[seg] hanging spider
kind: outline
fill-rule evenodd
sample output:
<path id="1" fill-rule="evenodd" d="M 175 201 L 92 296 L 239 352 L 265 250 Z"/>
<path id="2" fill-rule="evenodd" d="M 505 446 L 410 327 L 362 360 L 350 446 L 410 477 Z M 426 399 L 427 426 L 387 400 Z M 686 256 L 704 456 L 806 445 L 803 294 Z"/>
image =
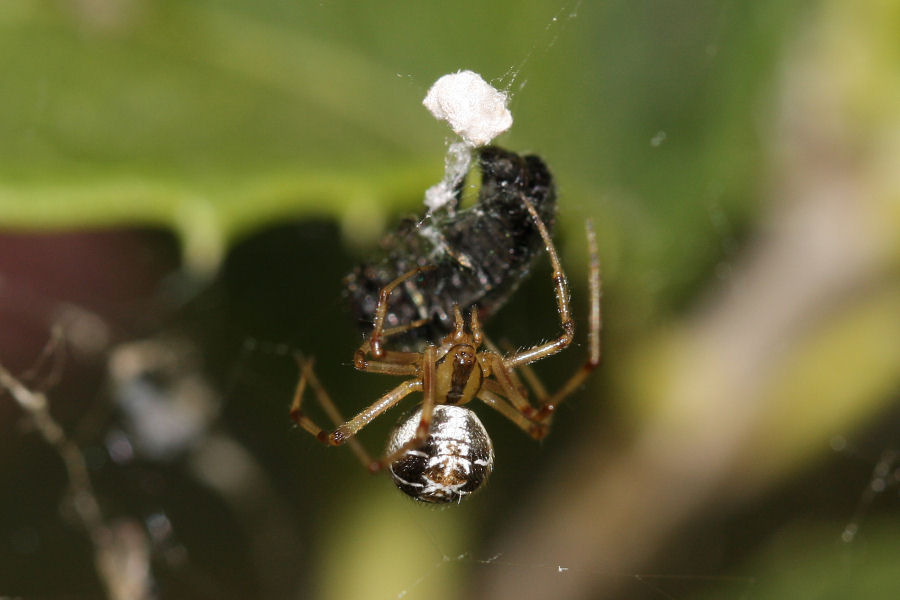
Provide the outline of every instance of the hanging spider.
<path id="1" fill-rule="evenodd" d="M 394 341 L 398 347 L 421 349 L 424 344 L 448 334 L 456 327 L 453 307 L 458 306 L 465 312 L 477 305 L 481 321 L 485 322 L 508 298 L 528 273 L 543 246 L 539 231 L 521 199 L 528 198 L 548 230 L 552 233 L 556 207 L 556 195 L 552 176 L 544 162 L 537 156 L 522 156 L 490 145 L 478 150 L 478 161 L 482 176 L 478 202 L 469 208 L 457 210 L 464 181 L 456 188 L 454 201 L 418 220 L 406 219 L 381 242 L 385 252 L 382 259 L 358 266 L 345 279 L 346 292 L 351 312 L 365 331 L 371 327 L 382 290 L 393 280 L 417 267 L 432 266 L 405 280 L 386 302 L 385 322 L 389 328 L 420 321 L 418 327 L 405 329 Z"/>
<path id="2" fill-rule="evenodd" d="M 419 266 L 387 283 L 378 295 L 372 332 L 356 352 L 353 363 L 357 370 L 409 377 L 346 422 L 314 374 L 312 362 L 298 357 L 301 374 L 290 411 L 291 419 L 325 445 L 336 446 L 348 443 L 365 467 L 374 473 L 388 468 L 397 487 L 418 501 L 433 503 L 458 502 L 478 489 L 491 473 L 494 456 L 492 443 L 481 421 L 465 405 L 477 398 L 500 413 L 537 441 L 546 435 L 552 418 L 559 404 L 574 391 L 600 362 L 600 279 L 595 236 L 591 222 L 586 223 L 591 262 L 589 283 L 590 295 L 589 357 L 556 393 L 549 394 L 527 365 L 560 352 L 573 341 L 575 325 L 570 312 L 568 283 L 549 232 L 529 197 L 519 198 L 536 226 L 551 261 L 557 308 L 563 332 L 555 339 L 503 356 L 483 335 L 477 309 L 471 309 L 468 326 L 458 305 L 452 306 L 453 328 L 437 345 L 427 343 L 421 352 L 389 350 L 384 346 L 389 339 L 426 324 L 426 319 L 394 327 L 385 327 L 390 297 L 398 287 L 436 269 L 431 266 Z M 391 433 L 384 456 L 373 460 L 354 436 L 370 422 L 416 391 L 424 394 L 421 406 L 412 414 L 402 419 Z M 302 410 L 303 396 L 308 385 L 336 428 L 329 432 L 317 425 Z M 520 368 L 537 400 L 535 405 L 528 400 L 528 391 L 515 369 Z"/>

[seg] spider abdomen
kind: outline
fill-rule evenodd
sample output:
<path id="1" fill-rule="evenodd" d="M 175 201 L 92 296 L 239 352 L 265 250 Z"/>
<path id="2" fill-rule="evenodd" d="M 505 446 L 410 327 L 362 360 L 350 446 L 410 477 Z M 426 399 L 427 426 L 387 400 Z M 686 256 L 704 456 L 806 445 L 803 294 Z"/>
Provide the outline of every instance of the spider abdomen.
<path id="1" fill-rule="evenodd" d="M 443 503 L 458 502 L 478 489 L 488 478 L 493 468 L 494 454 L 491 441 L 482 423 L 472 411 L 464 407 L 448 405 L 436 405 L 434 411 L 428 436 L 420 447 L 407 451 L 389 465 L 390 474 L 398 488 L 416 500 L 429 503 Z M 421 420 L 421 407 L 399 421 L 392 432 L 387 445 L 387 454 L 391 455 L 412 439 Z"/>

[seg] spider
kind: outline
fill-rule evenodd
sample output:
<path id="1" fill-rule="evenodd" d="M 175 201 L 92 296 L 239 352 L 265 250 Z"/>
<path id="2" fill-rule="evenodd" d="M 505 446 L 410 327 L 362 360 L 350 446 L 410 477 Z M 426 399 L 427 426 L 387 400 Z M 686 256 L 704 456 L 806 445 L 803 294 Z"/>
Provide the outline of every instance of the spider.
<path id="1" fill-rule="evenodd" d="M 553 268 L 552 277 L 562 332 L 555 339 L 504 355 L 483 335 L 476 308 L 472 309 L 467 324 L 458 305 L 453 307 L 453 329 L 436 344 L 427 344 L 421 352 L 387 350 L 387 340 L 428 322 L 428 318 L 392 328 L 384 328 L 389 297 L 398 286 L 435 267 L 421 266 L 401 275 L 380 290 L 372 332 L 355 353 L 354 365 L 357 370 L 401 376 L 408 378 L 346 422 L 314 373 L 312 361 L 297 357 L 301 373 L 290 410 L 291 419 L 325 445 L 336 446 L 348 443 L 363 465 L 373 473 L 388 469 L 397 487 L 416 500 L 429 503 L 458 502 L 475 491 L 488 479 L 493 466 L 493 447 L 486 430 L 474 412 L 465 406 L 476 398 L 499 412 L 536 441 L 545 437 L 558 405 L 576 390 L 600 361 L 600 278 L 595 235 L 591 221 L 586 223 L 590 260 L 590 306 L 589 357 L 555 393 L 549 394 L 527 365 L 557 353 L 569 346 L 574 338 L 575 325 L 570 312 L 568 283 L 550 234 L 529 198 L 521 198 L 539 231 Z M 397 424 L 390 436 L 384 455 L 378 459 L 371 458 L 355 437 L 358 432 L 410 394 L 423 393 L 421 406 Z M 301 406 L 308 385 L 336 428 L 327 432 L 304 413 Z M 522 377 L 529 385 L 538 402 L 530 403 Z"/>

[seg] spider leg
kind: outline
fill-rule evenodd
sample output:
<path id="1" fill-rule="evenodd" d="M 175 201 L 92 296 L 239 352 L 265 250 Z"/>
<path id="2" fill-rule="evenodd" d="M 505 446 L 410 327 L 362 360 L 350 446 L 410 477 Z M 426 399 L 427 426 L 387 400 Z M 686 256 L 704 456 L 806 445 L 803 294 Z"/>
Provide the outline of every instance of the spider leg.
<path id="1" fill-rule="evenodd" d="M 389 283 L 380 290 L 378 303 L 376 307 L 373 330 L 369 338 L 360 349 L 377 358 L 382 358 L 385 352 L 381 342 L 388 335 L 392 335 L 414 328 L 419 321 L 410 324 L 407 329 L 402 326 L 385 330 L 384 323 L 386 317 L 389 297 L 393 290 L 402 283 L 420 273 L 433 270 L 434 266 L 417 267 L 398 277 Z"/>
<path id="2" fill-rule="evenodd" d="M 508 368 L 513 368 L 521 365 L 530 363 L 555 354 L 570 345 L 574 337 L 575 325 L 571 315 L 568 283 L 557 252 L 547 229 L 530 200 L 523 196 L 521 200 L 531 215 L 545 244 L 546 250 L 549 256 L 553 270 L 552 278 L 554 283 L 558 311 L 563 333 L 552 341 L 533 346 L 507 357 L 503 361 Z"/>
<path id="3" fill-rule="evenodd" d="M 295 392 L 290 411 L 291 418 L 301 427 L 325 445 L 336 446 L 349 443 L 366 468 L 376 471 L 380 469 L 380 461 L 373 461 L 354 437 L 362 429 L 377 417 L 411 393 L 422 390 L 423 385 L 421 381 L 416 379 L 405 381 L 381 397 L 348 421 L 344 421 L 339 411 L 316 377 L 310 364 L 298 357 L 301 368 L 301 377 Z M 302 401 L 307 384 L 312 387 L 320 404 L 337 427 L 329 433 L 302 412 Z"/>
<path id="4" fill-rule="evenodd" d="M 354 366 L 357 370 L 375 373 L 404 376 L 415 376 L 419 371 L 418 365 L 421 360 L 422 355 L 418 353 L 406 352 L 385 351 L 381 360 L 371 360 L 366 358 L 366 354 L 361 347 L 354 355 Z"/>
<path id="5" fill-rule="evenodd" d="M 542 384 L 536 378 L 533 372 L 528 365 L 522 365 L 516 369 L 512 369 L 508 370 L 510 377 L 521 395 L 527 399 L 529 394 L 529 388 L 525 386 L 519 376 L 519 369 L 525 378 L 539 401 L 543 401 L 548 395 Z M 484 345 L 493 353 L 501 356 L 504 354 L 511 354 L 515 352 L 515 348 L 506 340 L 501 340 L 500 347 L 485 336 L 484 339 Z M 503 352 L 499 349 L 502 348 Z"/>
<path id="6" fill-rule="evenodd" d="M 535 396 L 539 403 L 545 402 L 549 396 L 549 392 L 537 376 L 529 364 L 523 364 L 509 371 L 511 377 L 520 388 L 520 392 L 525 396 L 527 395 L 526 388 L 522 384 L 519 375 L 527 382 L 528 386 Z M 510 354 L 515 352 L 515 349 L 508 341 L 502 340 L 501 345 L 505 353 Z M 500 353 L 492 347 L 491 349 L 498 353 Z"/>
<path id="7" fill-rule="evenodd" d="M 535 421 L 539 409 L 531 404 L 523 393 L 521 381 L 515 375 L 513 370 L 506 367 L 501 356 L 488 351 L 484 355 L 484 360 L 489 367 L 489 371 L 495 380 L 486 379 L 481 385 L 490 392 L 502 395 L 512 407 L 530 421 Z"/>
<path id="8" fill-rule="evenodd" d="M 585 224 L 590 258 L 589 281 L 590 306 L 588 339 L 589 357 L 563 384 L 554 394 L 550 394 L 527 363 L 518 365 L 516 370 L 509 369 L 511 380 L 516 381 L 515 374 L 517 370 L 521 370 L 521 375 L 526 379 L 540 404 L 539 409 L 532 417 L 538 421 L 548 421 L 560 403 L 576 390 L 600 363 L 601 357 L 600 334 L 602 325 L 601 312 L 601 279 L 596 237 L 592 221 L 588 220 Z"/>
<path id="9" fill-rule="evenodd" d="M 383 288 L 380 292 L 372 333 L 369 338 L 364 341 L 354 354 L 354 365 L 357 370 L 394 375 L 415 375 L 418 371 L 418 364 L 421 358 L 421 353 L 411 352 L 390 351 L 384 349 L 383 342 L 393 336 L 398 335 L 422 326 L 430 322 L 428 318 L 417 320 L 407 324 L 385 329 L 384 324 L 387 308 L 387 301 L 392 291 L 400 284 L 421 272 L 430 270 L 435 267 L 428 266 L 414 269 L 398 277 Z M 369 359 L 370 355 L 379 360 Z"/>
<path id="10" fill-rule="evenodd" d="M 371 360 L 366 357 L 371 353 L 371 339 L 366 339 L 354 354 L 354 367 L 359 370 L 378 373 L 396 375 L 415 375 L 417 371 L 415 367 L 409 367 L 420 361 L 421 353 L 383 350 L 380 360 Z M 383 330 L 380 340 L 385 340 L 392 336 L 406 332 L 428 323 L 431 319 L 421 319 L 411 323 Z"/>
<path id="11" fill-rule="evenodd" d="M 317 435 L 321 429 L 302 413 L 301 406 L 305 390 L 308 384 L 323 410 L 336 427 L 346 421 L 316 376 L 313 367 L 313 359 L 306 360 L 299 354 L 295 355 L 301 374 L 294 395 L 290 412 L 290 416 L 295 422 L 313 435 Z M 371 458 L 357 438 L 350 438 L 347 443 L 365 468 L 369 468 L 372 462 Z"/>
<path id="12" fill-rule="evenodd" d="M 510 402 L 499 394 L 482 387 L 477 394 L 478 398 L 512 422 L 530 436 L 536 440 L 544 439 L 548 431 L 548 425 L 544 423 L 535 422 L 529 419 L 515 408 Z"/>
<path id="13" fill-rule="evenodd" d="M 414 437 L 391 453 L 386 455 L 377 462 L 379 469 L 388 466 L 407 452 L 423 445 L 431 429 L 431 423 L 436 402 L 435 383 L 435 367 L 437 352 L 436 346 L 428 345 L 423 352 L 424 360 L 424 365 L 422 377 L 422 389 L 424 397 L 420 420 Z"/>
<path id="14" fill-rule="evenodd" d="M 602 327 L 601 302 L 602 293 L 599 261 L 595 234 L 592 221 L 588 219 L 586 226 L 590 260 L 589 284 L 590 302 L 588 343 L 589 347 L 589 357 L 552 396 L 544 399 L 537 418 L 543 421 L 549 420 L 559 404 L 578 388 L 590 374 L 600 364 L 601 356 L 600 332 Z"/>

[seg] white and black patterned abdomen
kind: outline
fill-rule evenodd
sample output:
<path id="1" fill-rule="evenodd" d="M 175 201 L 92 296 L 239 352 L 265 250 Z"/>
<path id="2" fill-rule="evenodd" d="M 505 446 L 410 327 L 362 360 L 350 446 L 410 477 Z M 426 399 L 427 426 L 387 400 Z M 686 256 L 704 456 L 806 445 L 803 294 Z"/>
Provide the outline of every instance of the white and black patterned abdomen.
<path id="1" fill-rule="evenodd" d="M 494 456 L 492 444 L 484 426 L 472 411 L 464 407 L 448 405 L 439 405 L 435 407 L 429 436 L 421 447 L 407 452 L 388 466 L 393 480 L 402 491 L 418 501 L 433 503 L 458 503 L 466 496 L 476 491 L 488 478 L 493 468 Z M 386 452 L 390 455 L 414 437 L 421 415 L 421 407 L 402 419 L 391 433 Z"/>

